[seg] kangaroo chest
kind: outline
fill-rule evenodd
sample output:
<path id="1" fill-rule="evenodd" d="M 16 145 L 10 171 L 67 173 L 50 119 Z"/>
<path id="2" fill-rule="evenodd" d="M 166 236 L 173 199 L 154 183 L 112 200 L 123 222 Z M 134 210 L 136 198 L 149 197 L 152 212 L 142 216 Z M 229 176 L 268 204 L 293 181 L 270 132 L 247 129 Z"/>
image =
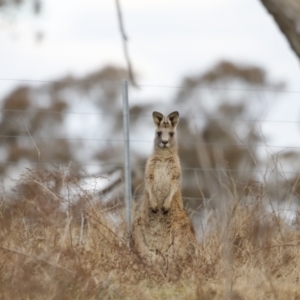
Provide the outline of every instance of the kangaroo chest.
<path id="1" fill-rule="evenodd" d="M 153 163 L 153 174 L 151 174 L 153 179 L 153 191 L 159 199 L 161 197 L 166 197 L 169 192 L 173 180 L 178 178 L 180 175 L 180 170 L 179 163 L 173 158 L 167 158 L 165 159 L 155 159 L 150 163 Z"/>

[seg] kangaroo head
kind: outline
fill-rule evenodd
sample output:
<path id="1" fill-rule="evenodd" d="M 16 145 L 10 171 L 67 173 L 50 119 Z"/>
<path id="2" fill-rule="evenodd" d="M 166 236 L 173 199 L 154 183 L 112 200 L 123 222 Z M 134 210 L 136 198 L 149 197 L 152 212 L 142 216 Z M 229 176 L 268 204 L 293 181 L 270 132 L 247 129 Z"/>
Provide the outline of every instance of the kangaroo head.
<path id="1" fill-rule="evenodd" d="M 162 114 L 156 111 L 154 111 L 152 115 L 153 116 L 153 120 L 156 126 L 156 134 L 154 142 L 155 147 L 162 148 L 172 148 L 177 146 L 176 129 L 177 124 L 178 126 L 179 118 L 179 112 L 175 111 L 171 113 L 166 117 Z"/>

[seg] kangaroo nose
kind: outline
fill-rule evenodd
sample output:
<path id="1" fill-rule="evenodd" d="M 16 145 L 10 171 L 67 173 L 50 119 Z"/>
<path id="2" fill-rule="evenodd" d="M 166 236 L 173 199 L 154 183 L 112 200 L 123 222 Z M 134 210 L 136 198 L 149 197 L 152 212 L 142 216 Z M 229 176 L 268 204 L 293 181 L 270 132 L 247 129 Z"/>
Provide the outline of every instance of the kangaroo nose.
<path id="1" fill-rule="evenodd" d="M 169 142 L 168 141 L 164 141 L 163 139 L 162 143 L 165 145 Z"/>

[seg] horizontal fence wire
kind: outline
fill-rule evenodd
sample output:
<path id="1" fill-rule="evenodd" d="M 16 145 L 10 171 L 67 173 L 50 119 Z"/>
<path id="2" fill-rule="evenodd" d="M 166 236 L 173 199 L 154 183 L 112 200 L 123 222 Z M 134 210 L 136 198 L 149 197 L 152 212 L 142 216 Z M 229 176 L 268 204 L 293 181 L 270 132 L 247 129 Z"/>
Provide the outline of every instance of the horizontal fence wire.
<path id="1" fill-rule="evenodd" d="M 38 137 L 22 136 L 16 135 L 10 136 L 0 135 L 0 139 L 2 138 L 15 139 L 19 138 L 24 139 L 34 140 L 55 141 L 64 141 L 75 142 L 73 141 L 79 142 L 83 141 L 84 142 L 99 142 L 120 143 L 124 143 L 124 139 L 114 139 L 80 138 L 71 138 L 49 137 Z M 204 143 L 198 142 L 200 143 L 190 142 L 179 142 L 178 145 L 186 145 L 207 146 L 211 146 L 220 148 L 227 147 L 233 147 L 248 148 L 252 147 L 259 148 L 264 148 L 268 149 L 269 148 L 280 149 L 284 150 L 285 149 L 300 149 L 300 146 L 282 146 L 263 144 L 250 144 L 244 143 L 246 144 L 223 143 Z M 153 143 L 153 141 L 148 140 L 130 140 L 130 143 L 140 143 L 138 144 L 144 143 L 146 144 Z"/>
<path id="2" fill-rule="evenodd" d="M 124 143 L 124 139 L 116 139 L 94 138 L 84 138 L 56 137 L 42 137 L 38 136 L 20 135 L 0 135 L 0 139 L 19 139 L 17 138 L 33 140 L 60 141 L 70 141 L 70 142 L 74 141 L 95 142 L 109 142 Z M 203 146 L 226 147 L 243 147 L 247 148 L 254 147 L 267 148 L 290 149 L 300 149 L 300 146 L 288 146 L 272 145 L 266 144 L 250 143 L 246 143 L 248 142 L 238 144 L 236 143 L 225 143 L 203 142 L 197 142 L 183 141 L 177 143 L 180 145 L 194 145 Z M 130 140 L 130 143 L 153 143 L 153 140 Z"/>
<path id="3" fill-rule="evenodd" d="M 139 88 L 158 88 L 173 89 L 190 90 L 191 88 L 196 89 L 210 90 L 217 91 L 228 91 L 247 92 L 251 92 L 258 93 L 262 92 L 275 93 L 300 94 L 300 91 L 288 90 L 280 88 L 267 88 L 263 89 L 257 88 L 232 88 L 224 86 L 201 85 L 192 87 L 188 86 L 167 85 L 151 84 L 132 84 L 128 83 L 128 85 L 134 88 L 138 87 Z M 0 81 L 5 82 L 33 83 L 50 84 L 68 84 L 72 85 L 81 84 L 104 84 L 122 87 L 122 83 L 118 81 L 108 80 L 103 79 L 96 82 L 92 81 L 76 79 L 64 80 L 50 80 L 28 79 L 6 78 L 0 78 Z"/>
<path id="4" fill-rule="evenodd" d="M 216 121 L 223 121 L 253 123 L 271 123 L 294 124 L 300 124 L 300 121 L 280 120 L 257 119 L 235 119 L 221 118 L 199 117 L 193 117 L 195 116 L 190 117 L 180 116 L 180 119 L 189 120 L 193 120 Z M 87 112 L 65 111 L 55 111 L 49 110 L 33 109 L 27 110 L 5 109 L 0 109 L 0 112 L 7 113 L 22 113 L 20 114 L 29 113 L 34 113 L 32 112 L 43 114 L 50 114 L 73 115 L 78 115 L 87 116 L 94 115 L 107 116 L 107 113 L 101 112 Z M 128 116 L 133 117 L 145 117 L 152 118 L 152 116 L 148 114 L 149 115 L 143 114 L 131 114 Z M 117 114 L 113 116 L 116 117 L 122 117 L 122 115 L 121 114 Z"/>
<path id="5" fill-rule="evenodd" d="M 22 161 L 0 161 L 0 166 L 1 164 L 16 165 L 34 165 L 39 166 L 37 165 L 60 166 L 64 166 L 77 165 L 81 167 L 87 166 L 110 167 L 114 167 L 119 169 L 123 169 L 123 164 L 109 164 L 87 163 L 82 163 L 73 161 L 69 162 L 44 162 Z M 185 171 L 199 171 L 206 172 L 204 171 L 225 172 L 242 172 L 242 169 L 220 168 L 214 168 L 192 167 L 182 167 L 181 169 Z M 251 170 L 251 172 L 258 173 L 271 173 L 273 172 L 287 174 L 300 174 L 300 172 L 290 171 L 286 171 L 278 169 L 274 170 L 271 168 L 263 170 Z M 141 169 L 145 169 L 146 166 L 136 165 L 133 167 Z M 94 178 L 101 177 L 101 174 L 97 175 L 94 175 L 89 178 Z"/>

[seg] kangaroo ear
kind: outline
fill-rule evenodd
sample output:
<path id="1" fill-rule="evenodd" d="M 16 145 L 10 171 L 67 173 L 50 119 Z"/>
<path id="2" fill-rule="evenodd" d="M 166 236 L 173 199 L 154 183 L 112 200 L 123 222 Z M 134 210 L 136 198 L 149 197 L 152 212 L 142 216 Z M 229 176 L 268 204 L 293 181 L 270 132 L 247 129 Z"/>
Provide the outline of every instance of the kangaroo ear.
<path id="1" fill-rule="evenodd" d="M 179 121 L 179 115 L 178 111 L 173 111 L 175 112 L 170 113 L 167 118 L 170 122 L 173 128 L 174 128 L 178 125 Z"/>
<path id="2" fill-rule="evenodd" d="M 156 126 L 159 127 L 162 121 L 163 119 L 164 121 L 164 116 L 160 113 L 156 111 L 155 110 L 152 114 L 153 120 Z"/>

